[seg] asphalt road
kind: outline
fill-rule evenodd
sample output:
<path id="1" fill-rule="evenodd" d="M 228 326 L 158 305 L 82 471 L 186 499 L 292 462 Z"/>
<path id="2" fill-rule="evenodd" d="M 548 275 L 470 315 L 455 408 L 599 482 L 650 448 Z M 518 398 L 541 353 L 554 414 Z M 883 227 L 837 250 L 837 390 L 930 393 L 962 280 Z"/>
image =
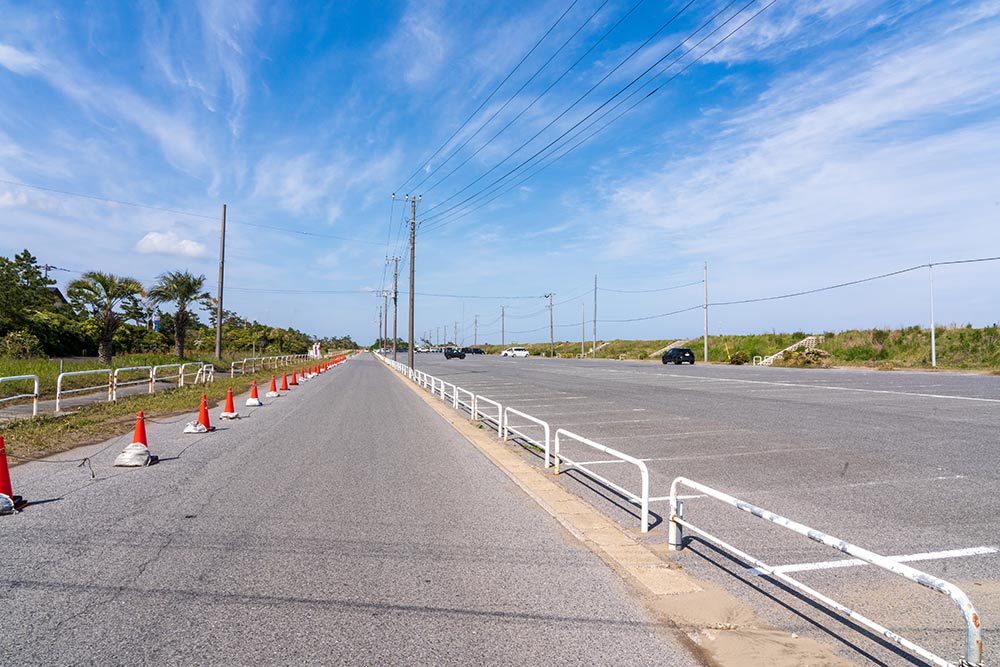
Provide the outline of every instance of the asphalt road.
<path id="1" fill-rule="evenodd" d="M 439 354 L 420 354 L 415 361 L 419 369 L 560 427 L 647 461 L 651 474 L 651 496 L 667 496 L 673 477 L 684 476 L 887 556 L 918 556 L 909 565 L 954 582 L 970 595 L 982 614 L 988 655 L 1000 637 L 1000 553 L 1000 377 L 935 373 L 789 369 L 578 360 L 516 359 L 468 355 L 464 360 L 446 360 Z M 686 500 L 686 519 L 772 565 L 814 567 L 796 574 L 806 583 L 955 662 L 964 648 L 962 617 L 947 598 L 870 566 L 833 569 L 816 563 L 843 560 L 843 555 L 708 498 Z M 844 654 L 872 664 L 922 664 L 770 581 L 747 571 L 747 566 L 696 540 L 675 558 L 697 576 L 717 582 L 756 606 L 758 612 L 780 627 L 833 643 Z M 573 470 L 560 476 L 560 482 L 639 535 L 637 508 Z M 591 467 L 624 487 L 638 491 L 640 478 L 634 465 L 607 462 L 608 456 L 571 444 L 566 452 L 577 461 L 603 461 Z M 666 543 L 666 526 L 660 522 L 644 540 Z M 540 436 L 540 429 L 512 418 L 520 430 Z M 659 518 L 667 515 L 668 504 L 654 503 Z"/>
<path id="2" fill-rule="evenodd" d="M 567 533 L 379 363 L 363 355 L 254 410 L 240 407 L 249 417 L 203 436 L 182 436 L 183 419 L 148 424 L 151 451 L 162 460 L 148 469 L 113 469 L 110 462 L 131 437 L 55 456 L 53 462 L 90 456 L 98 478 L 73 463 L 29 463 L 12 469 L 15 491 L 33 502 L 20 515 L 0 517 L 0 606 L 5 614 L 0 639 L 0 664 L 7 665 L 335 665 L 578 665 L 582 664 L 695 665 L 668 633 L 650 621 L 618 577 Z"/>

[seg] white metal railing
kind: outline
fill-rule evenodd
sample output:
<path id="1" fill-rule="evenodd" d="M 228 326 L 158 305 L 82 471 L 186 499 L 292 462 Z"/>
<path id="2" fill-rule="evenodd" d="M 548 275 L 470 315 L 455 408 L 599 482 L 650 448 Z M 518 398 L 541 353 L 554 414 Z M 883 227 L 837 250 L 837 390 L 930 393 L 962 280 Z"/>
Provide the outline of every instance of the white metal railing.
<path id="1" fill-rule="evenodd" d="M 923 648 L 811 588 L 773 567 L 696 527 L 683 518 L 683 506 L 677 495 L 678 487 L 682 485 L 748 513 L 895 574 L 948 596 L 961 611 L 965 625 L 965 656 L 957 665 L 968 667 L 982 665 L 982 641 L 979 616 L 969 597 L 955 585 L 931 575 L 816 530 L 686 478 L 678 476 L 671 485 L 670 506 L 669 545 L 672 550 L 682 550 L 684 527 L 719 547 L 754 565 L 760 571 L 787 584 L 876 632 L 883 637 L 941 667 L 954 667 L 954 664 Z"/>
<path id="2" fill-rule="evenodd" d="M 204 384 L 210 382 L 214 382 L 214 364 L 201 364 L 195 376 L 193 383 L 196 384 L 200 383 Z"/>
<path id="3" fill-rule="evenodd" d="M 120 387 L 142 384 L 148 384 L 148 393 L 153 393 L 153 379 L 151 366 L 139 366 L 135 367 L 126 367 L 115 369 L 113 373 L 110 390 L 111 394 L 108 400 L 116 401 L 118 388 Z M 122 381 L 119 380 L 119 373 L 132 373 L 130 372 L 145 371 L 147 375 L 142 379 Z"/>
<path id="4" fill-rule="evenodd" d="M 640 505 L 640 512 L 641 532 L 648 532 L 649 526 L 649 473 L 646 464 L 640 460 L 616 450 L 605 446 L 564 429 L 557 429 L 555 436 L 554 463 L 556 476 L 561 473 L 561 462 L 565 462 L 606 486 L 618 492 L 631 501 Z M 639 494 L 635 494 L 624 487 L 596 473 L 587 466 L 599 462 L 576 462 L 565 456 L 561 449 L 561 437 L 568 438 L 616 458 L 618 462 L 623 462 L 635 465 L 640 471 L 641 490 Z"/>
<path id="5" fill-rule="evenodd" d="M 550 427 L 548 423 L 511 407 L 507 407 L 504 411 L 503 428 L 503 440 L 507 442 L 510 433 L 514 433 L 522 439 L 536 446 L 544 449 L 544 467 L 547 468 L 551 467 L 550 445 L 551 439 Z M 544 442 L 539 442 L 523 432 L 510 425 L 510 413 L 530 421 L 543 428 L 544 436 Z"/>
<path id="6" fill-rule="evenodd" d="M 498 438 L 502 438 L 503 422 L 503 408 L 500 403 L 475 393 L 473 400 L 472 419 L 474 422 L 479 420 L 480 412 L 478 403 L 483 402 L 493 406 L 497 409 L 496 425 Z M 494 421 L 492 417 L 482 413 L 483 421 Z"/>
<path id="7" fill-rule="evenodd" d="M 456 387 L 455 396 L 453 406 L 456 410 L 464 409 L 468 410 L 471 416 L 473 410 L 473 404 L 475 400 L 475 394 L 472 392 L 464 389 L 460 387 Z M 463 394 L 467 395 L 469 398 L 469 402 L 465 403 L 460 399 Z"/>
<path id="8" fill-rule="evenodd" d="M 179 386 L 184 386 L 187 382 L 187 377 L 190 373 L 185 370 L 188 366 L 194 366 L 196 367 L 193 380 L 195 384 L 197 384 L 198 378 L 203 372 L 204 364 L 200 362 L 188 362 L 181 365 L 178 373 L 179 379 Z"/>
<path id="9" fill-rule="evenodd" d="M 33 398 L 32 416 L 37 416 L 39 393 L 39 377 L 36 375 L 22 375 L 18 376 L 14 376 L 0 377 L 0 383 L 4 382 L 8 382 L 29 380 L 33 380 L 33 394 L 21 394 L 3 398 L 0 398 L 0 403 L 29 397 Z"/>
<path id="10" fill-rule="evenodd" d="M 111 400 L 112 392 L 112 373 L 111 369 L 98 369 L 94 370 L 76 371 L 60 373 L 57 380 L 55 412 L 59 412 L 61 407 L 61 401 L 64 395 L 76 393 L 91 392 L 101 389 L 107 389 L 108 393 L 108 400 Z M 64 390 L 62 386 L 64 379 L 68 377 L 91 375 L 96 375 L 99 374 L 104 375 L 107 379 L 105 384 Z"/>
<path id="11" fill-rule="evenodd" d="M 174 368 L 178 369 L 177 374 L 178 386 L 183 386 L 183 378 L 182 371 L 184 364 L 165 364 L 153 366 L 151 372 L 151 393 L 155 392 L 155 383 L 164 379 L 163 377 L 158 377 L 160 371 L 164 369 Z"/>
<path id="12" fill-rule="evenodd" d="M 451 389 L 450 397 L 452 404 L 454 408 L 454 402 L 457 396 L 456 389 L 457 391 L 457 386 L 455 384 L 446 382 L 442 380 L 441 400 L 446 402 L 449 397 L 446 393 L 445 387 L 450 385 Z"/>

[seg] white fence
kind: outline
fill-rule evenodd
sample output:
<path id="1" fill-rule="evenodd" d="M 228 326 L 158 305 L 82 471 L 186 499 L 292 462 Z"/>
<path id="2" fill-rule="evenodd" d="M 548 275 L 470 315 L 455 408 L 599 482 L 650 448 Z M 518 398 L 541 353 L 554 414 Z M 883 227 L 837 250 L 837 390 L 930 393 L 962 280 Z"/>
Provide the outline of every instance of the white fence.
<path id="1" fill-rule="evenodd" d="M 513 433 L 523 440 L 544 450 L 544 468 L 552 467 L 550 451 L 551 433 L 549 424 L 542 420 L 508 406 L 504 409 L 503 426 L 503 440 L 507 442 L 510 433 Z M 543 442 L 539 442 L 519 429 L 525 426 L 513 427 L 510 424 L 510 414 L 526 419 L 536 425 L 542 427 L 544 436 Z"/>
<path id="2" fill-rule="evenodd" d="M 55 412 L 59 412 L 61 408 L 61 402 L 64 396 L 69 394 L 78 393 L 93 392 L 100 389 L 106 388 L 108 393 L 108 401 L 112 400 L 112 386 L 113 378 L 111 369 L 98 369 L 94 370 L 76 371 L 60 373 L 57 378 L 57 382 Z M 103 384 L 78 388 L 68 389 L 62 389 L 63 385 L 64 379 L 68 377 L 86 376 L 89 375 L 100 375 L 107 379 Z"/>
<path id="3" fill-rule="evenodd" d="M 0 383 L 5 382 L 25 381 L 29 380 L 33 380 L 33 393 L 29 394 L 20 394 L 3 398 L 0 398 L 0 403 L 31 397 L 33 400 L 32 416 L 37 416 L 39 392 L 39 379 L 37 375 L 23 375 L 17 376 L 0 377 Z"/>
<path id="4" fill-rule="evenodd" d="M 625 496 L 628 500 L 640 505 L 640 521 L 641 533 L 649 532 L 649 475 L 648 468 L 644 462 L 631 456 L 588 439 L 564 429 L 557 429 L 555 437 L 555 450 L 554 454 L 555 468 L 555 474 L 560 474 L 562 461 L 572 467 L 580 470 L 593 479 Z M 640 473 L 640 493 L 636 494 L 622 486 L 591 470 L 589 466 L 610 462 L 615 463 L 629 463 L 635 465 Z M 579 462 L 569 459 L 561 449 L 561 438 L 567 438 L 615 458 L 608 460 Z"/>
<path id="5" fill-rule="evenodd" d="M 684 486 L 762 519 L 790 530 L 803 536 L 948 596 L 961 611 L 965 625 L 965 654 L 959 665 L 981 666 L 982 642 L 979 616 L 969 597 L 955 585 L 913 568 L 786 518 L 683 477 L 677 477 L 671 485 L 670 502 L 671 513 L 669 531 L 670 548 L 677 551 L 683 549 L 683 527 L 719 547 L 754 565 L 757 569 L 871 629 L 883 637 L 941 667 L 954 667 L 952 663 L 912 642 L 767 564 L 695 526 L 683 518 L 683 507 L 677 493 L 679 487 Z"/>

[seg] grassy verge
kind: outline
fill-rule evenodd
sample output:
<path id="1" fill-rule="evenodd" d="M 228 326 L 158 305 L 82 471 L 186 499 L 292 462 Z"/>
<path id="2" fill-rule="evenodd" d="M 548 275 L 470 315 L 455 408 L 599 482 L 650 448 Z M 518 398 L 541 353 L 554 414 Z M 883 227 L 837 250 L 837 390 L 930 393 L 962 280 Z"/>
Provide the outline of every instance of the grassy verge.
<path id="1" fill-rule="evenodd" d="M 915 326 L 895 330 L 874 329 L 814 333 L 825 336 L 820 348 L 828 353 L 830 363 L 839 366 L 857 366 L 883 369 L 900 368 L 931 368 L 931 331 Z M 939 327 L 935 330 L 937 367 L 943 369 L 964 369 L 1000 372 L 1000 327 L 994 326 L 979 328 L 966 326 Z M 709 362 L 727 363 L 732 355 L 742 351 L 750 360 L 755 356 L 768 357 L 810 335 L 804 332 L 709 336 Z M 598 358 L 645 360 L 658 361 L 648 356 L 680 338 L 654 340 L 625 340 L 599 341 Z M 576 357 L 580 351 L 580 341 L 562 341 L 554 343 L 556 355 L 564 357 Z M 518 344 L 528 349 L 533 356 L 549 355 L 550 345 L 546 343 Z M 700 337 L 686 342 L 683 346 L 692 348 L 700 362 L 702 358 L 702 341 Z M 499 354 L 503 348 L 498 345 L 480 345 L 489 354 Z M 592 342 L 584 345 L 589 357 Z"/>
<path id="2" fill-rule="evenodd" d="M 207 396 L 213 423 L 217 418 L 217 411 L 212 405 L 225 398 L 228 386 L 233 386 L 234 393 L 247 392 L 252 381 L 256 378 L 262 396 L 268 387 L 273 370 L 234 378 L 218 377 L 215 382 L 205 385 L 180 387 L 150 395 L 145 394 L 121 398 L 115 402 L 100 402 L 82 406 L 74 412 L 58 415 L 43 415 L 33 418 L 17 419 L 0 425 L 0 435 L 4 436 L 8 454 L 23 457 L 38 457 L 68 450 L 78 446 L 98 443 L 113 437 L 130 433 L 134 429 L 136 413 L 141 410 L 147 419 L 190 413 L 192 419 L 196 419 L 201 395 Z M 17 458 L 11 458 L 11 465 L 18 463 Z"/>

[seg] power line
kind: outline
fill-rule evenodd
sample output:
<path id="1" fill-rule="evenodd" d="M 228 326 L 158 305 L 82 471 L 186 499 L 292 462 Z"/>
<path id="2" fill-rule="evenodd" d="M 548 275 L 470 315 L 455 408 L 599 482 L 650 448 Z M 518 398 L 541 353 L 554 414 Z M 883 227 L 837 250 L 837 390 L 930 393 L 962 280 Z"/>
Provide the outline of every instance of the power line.
<path id="1" fill-rule="evenodd" d="M 492 143 L 505 131 L 528 111 L 580 63 L 645 0 L 639 0 L 608 30 L 569 67 L 564 71 L 528 104 L 491 137 L 463 161 L 429 187 L 427 191 L 433 190 Z M 513 93 L 504 105 L 500 108 L 471 136 L 460 146 L 440 165 L 434 171 L 440 168 L 464 147 L 483 129 L 512 101 L 519 95 L 530 82 L 548 66 L 551 62 L 602 9 L 609 0 L 605 0 L 580 26 L 518 90 Z M 432 175 L 427 174 L 424 181 Z"/>
<path id="2" fill-rule="evenodd" d="M 696 285 L 700 285 L 704 282 L 701 280 L 697 281 L 675 286 L 655 289 L 635 290 L 622 290 L 607 288 L 598 288 L 598 291 L 620 293 L 636 294 L 643 293 L 650 293 L 670 291 Z"/>
<path id="3" fill-rule="evenodd" d="M 395 190 L 402 191 L 410 181 L 454 139 L 483 108 L 529 57 L 576 4 L 579 0 L 573 0 L 569 6 L 556 21 L 541 37 L 506 76 L 490 93 L 460 126 L 453 133 L 430 157 L 420 163 L 422 164 Z"/>
<path id="4" fill-rule="evenodd" d="M 996 261 L 1000 260 L 1000 256 L 983 258 L 927 263 L 874 276 L 814 289 L 779 295 L 741 300 L 709 303 L 708 306 L 719 306 L 743 304 L 777 300 L 818 293 L 869 282 L 907 273 L 918 270 L 935 266 L 963 264 Z"/>
<path id="5" fill-rule="evenodd" d="M 710 24 L 723 12 L 736 2 L 728 4 L 630 83 L 539 151 L 491 183 L 461 202 L 431 217 L 438 219 L 428 227 L 428 231 L 439 228 L 464 217 L 520 185 L 564 157 L 660 90 L 666 85 L 723 43 L 777 1 L 772 0 L 728 34 L 630 107 L 594 132 L 544 165 L 538 164 L 533 172 L 495 195 L 489 191 L 504 188 L 503 181 L 524 167 L 575 131 L 579 126 L 658 65 L 687 41 Z M 575 134 L 579 136 L 665 72 L 723 27 L 745 11 L 756 0 L 752 0 L 642 85 Z M 473 200 L 485 196 L 489 198 L 464 211 L 454 212 Z M 550 153 L 556 153 L 576 137 L 572 136 Z"/>
<path id="6" fill-rule="evenodd" d="M 603 83 L 620 68 L 633 58 L 659 34 L 671 24 L 685 11 L 693 4 L 695 0 L 690 0 L 683 7 L 627 56 L 608 72 L 585 92 L 530 138 L 502 160 L 461 189 L 428 210 L 426 214 L 430 214 L 474 185 L 498 168 L 528 145 L 586 98 L 592 92 Z M 458 204 L 447 209 L 442 213 L 431 215 L 427 219 L 437 217 L 467 202 L 468 198 Z M 597 109 L 598 110 L 607 104 L 610 100 L 603 102 Z M 623 90 L 633 85 L 636 80 L 632 80 Z M 618 96 L 623 91 L 618 91 L 611 99 Z M 584 119 L 589 118 L 596 110 L 590 113 Z M 509 173 L 500 178 L 506 178 Z M 640 77 L 645 75 L 645 71 Z"/>

